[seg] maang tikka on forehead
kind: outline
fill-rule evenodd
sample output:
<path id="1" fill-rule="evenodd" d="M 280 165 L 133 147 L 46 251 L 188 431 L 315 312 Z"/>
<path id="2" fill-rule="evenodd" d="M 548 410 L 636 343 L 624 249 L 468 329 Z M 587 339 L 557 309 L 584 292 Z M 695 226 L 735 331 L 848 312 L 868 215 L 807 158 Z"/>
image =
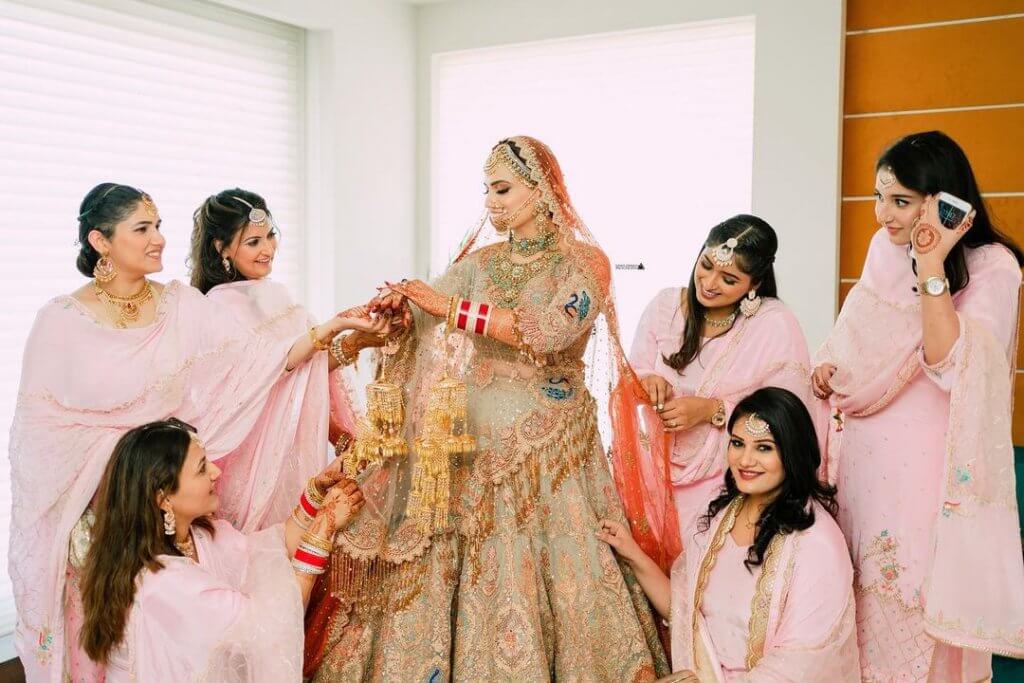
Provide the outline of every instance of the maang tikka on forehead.
<path id="1" fill-rule="evenodd" d="M 260 226 L 267 220 L 267 213 L 265 210 L 255 207 L 247 201 L 237 196 L 231 196 L 231 198 L 249 207 L 248 221 L 253 224 Z"/>
<path id="2" fill-rule="evenodd" d="M 770 424 L 755 413 L 750 413 L 745 420 L 745 428 L 749 435 L 755 438 L 763 438 L 771 433 Z"/>
<path id="3" fill-rule="evenodd" d="M 734 252 L 740 240 L 753 229 L 749 227 L 736 237 L 729 238 L 724 242 L 716 247 L 708 247 L 705 253 L 721 268 L 726 268 L 733 265 L 735 257 Z"/>
<path id="4" fill-rule="evenodd" d="M 519 159 L 512 149 L 509 143 L 507 141 L 499 143 L 492 151 L 488 158 L 484 168 L 486 173 L 492 173 L 497 167 L 502 166 L 518 177 L 529 187 L 533 187 L 537 184 L 531 177 L 529 169 L 523 161 Z"/>

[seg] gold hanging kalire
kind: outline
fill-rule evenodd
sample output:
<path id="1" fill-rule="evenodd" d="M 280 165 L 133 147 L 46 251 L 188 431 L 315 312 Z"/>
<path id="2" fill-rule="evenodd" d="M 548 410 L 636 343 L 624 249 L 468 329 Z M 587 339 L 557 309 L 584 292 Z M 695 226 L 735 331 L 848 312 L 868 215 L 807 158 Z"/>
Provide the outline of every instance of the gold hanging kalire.
<path id="1" fill-rule="evenodd" d="M 417 462 L 413 475 L 408 512 L 409 517 L 415 520 L 422 532 L 431 534 L 441 532 L 447 527 L 450 506 L 452 461 L 454 457 L 475 451 L 477 441 L 468 433 L 467 388 L 465 382 L 447 376 L 448 359 L 445 359 L 445 375 L 430 389 L 423 427 L 415 443 Z M 445 347 L 448 347 L 446 332 Z"/>
<path id="2" fill-rule="evenodd" d="M 405 456 L 409 450 L 403 434 L 405 412 L 402 388 L 396 384 L 383 381 L 384 371 L 389 355 L 386 350 L 378 374 L 377 381 L 368 385 L 366 389 L 367 407 L 365 416 L 358 421 L 355 443 L 348 451 L 342 464 L 345 474 L 353 476 L 370 464 L 380 465 L 393 458 Z"/>

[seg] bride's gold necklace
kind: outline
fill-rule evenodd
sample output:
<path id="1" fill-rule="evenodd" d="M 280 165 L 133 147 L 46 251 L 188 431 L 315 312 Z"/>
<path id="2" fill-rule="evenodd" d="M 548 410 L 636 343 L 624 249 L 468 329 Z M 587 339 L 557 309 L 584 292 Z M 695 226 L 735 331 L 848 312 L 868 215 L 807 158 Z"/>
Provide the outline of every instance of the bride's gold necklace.
<path id="1" fill-rule="evenodd" d="M 527 262 L 517 262 L 512 260 L 513 246 L 499 248 L 487 259 L 484 268 L 495 290 L 496 299 L 493 305 L 503 309 L 512 309 L 518 305 L 521 292 L 529 280 L 546 270 L 553 264 L 562 260 L 563 254 L 547 245 L 541 255 Z"/>
<path id="2" fill-rule="evenodd" d="M 93 282 L 95 292 L 97 297 L 112 313 L 114 326 L 119 329 L 124 329 L 139 319 L 143 305 L 154 297 L 153 287 L 148 280 L 144 279 L 143 284 L 139 291 L 126 297 L 115 295 L 103 289 L 97 281 Z"/>

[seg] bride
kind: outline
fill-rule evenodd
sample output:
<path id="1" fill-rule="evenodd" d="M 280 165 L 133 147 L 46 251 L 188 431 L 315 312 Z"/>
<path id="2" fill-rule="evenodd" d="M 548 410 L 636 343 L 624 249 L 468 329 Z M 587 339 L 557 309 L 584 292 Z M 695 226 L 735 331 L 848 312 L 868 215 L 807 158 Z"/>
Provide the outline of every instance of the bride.
<path id="1" fill-rule="evenodd" d="M 559 165 L 548 146 L 530 137 L 504 139 L 493 148 L 485 166 L 486 205 L 491 222 L 504 239 L 488 244 L 482 228 L 473 232 L 448 270 L 432 284 L 412 280 L 390 285 L 374 304 L 379 311 L 411 309 L 412 323 L 387 360 L 368 397 L 368 418 L 374 422 L 373 392 L 394 389 L 409 410 L 401 445 L 373 432 L 376 427 L 398 430 L 403 411 L 393 401 L 372 426 L 365 422 L 356 445 L 376 438 L 386 444 L 360 478 L 367 505 L 350 527 L 336 536 L 330 583 L 322 585 L 307 621 L 306 673 L 316 680 L 652 681 L 669 671 L 648 603 L 630 570 L 595 535 L 604 517 L 625 521 L 598 431 L 600 391 L 621 381 L 638 386 L 622 357 L 610 287 L 610 263 L 572 207 Z"/>

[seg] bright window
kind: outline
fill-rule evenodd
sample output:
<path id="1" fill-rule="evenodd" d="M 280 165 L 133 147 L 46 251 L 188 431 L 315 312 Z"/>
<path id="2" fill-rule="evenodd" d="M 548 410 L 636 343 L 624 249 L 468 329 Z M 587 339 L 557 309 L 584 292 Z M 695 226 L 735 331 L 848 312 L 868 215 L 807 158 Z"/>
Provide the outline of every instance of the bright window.
<path id="1" fill-rule="evenodd" d="M 615 284 L 624 344 L 627 348 L 644 305 L 663 287 L 687 283 L 699 247 L 709 228 L 729 216 L 751 210 L 754 73 L 754 19 L 735 19 L 441 54 L 435 57 L 432 150 L 431 271 L 441 271 L 460 240 L 482 210 L 482 167 L 491 146 L 499 139 L 516 134 L 532 135 L 548 144 L 559 158 L 576 208 L 616 265 Z"/>
<path id="2" fill-rule="evenodd" d="M 85 281 L 75 268 L 78 206 L 85 193 L 100 181 L 122 182 L 150 192 L 160 210 L 168 243 L 159 280 L 187 279 L 186 260 L 193 212 L 208 195 L 237 185 L 265 196 L 284 235 L 274 274 L 301 298 L 303 245 L 301 200 L 303 159 L 303 31 L 194 0 L 143 2 L 131 0 L 0 0 L 0 225 L 0 288 L 4 293 L 0 316 L 0 450 L 6 454 L 25 340 L 37 311 L 50 297 L 76 289 Z M 0 562 L 7 567 L 10 497 L 7 458 L 0 468 Z M 0 580 L 0 636 L 13 631 L 14 607 L 6 572 Z M 96 350 L 67 348 L 69 354 L 87 354 Z M 13 656 L 13 650 L 0 650 L 0 660 Z"/>

